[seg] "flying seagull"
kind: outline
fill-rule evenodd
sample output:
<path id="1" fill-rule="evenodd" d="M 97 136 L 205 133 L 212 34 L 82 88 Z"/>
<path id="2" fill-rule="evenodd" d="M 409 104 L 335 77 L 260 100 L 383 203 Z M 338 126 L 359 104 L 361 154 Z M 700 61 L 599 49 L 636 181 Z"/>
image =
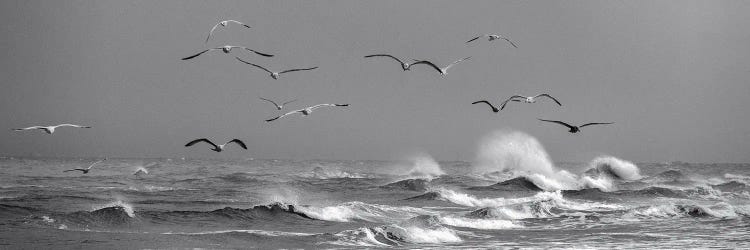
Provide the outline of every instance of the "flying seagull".
<path id="1" fill-rule="evenodd" d="M 226 143 L 219 145 L 217 145 L 209 140 L 205 138 L 201 138 L 192 141 L 186 144 L 185 147 L 189 147 L 199 142 L 204 142 L 209 144 L 215 147 L 210 149 L 216 152 L 220 152 L 224 150 L 224 147 L 230 143 L 235 143 L 237 144 L 244 149 L 247 150 L 245 143 L 238 139 L 233 139 L 230 141 Z"/>
<path id="2" fill-rule="evenodd" d="M 241 22 L 234 20 L 225 20 L 217 23 L 210 31 L 206 40 L 206 44 L 208 42 L 212 34 L 216 28 L 220 25 L 224 27 L 227 27 L 230 21 L 241 25 L 247 28 L 251 28 L 251 27 Z"/>
<path id="3" fill-rule="evenodd" d="M 548 94 L 539 94 L 535 96 L 528 96 L 514 95 L 509 98 L 503 102 L 500 109 L 504 109 L 504 106 L 510 101 L 521 102 L 530 103 L 534 103 L 536 102 L 536 98 L 541 97 L 546 97 L 551 99 L 555 102 L 560 106 L 562 106 L 560 102 L 556 99 Z"/>
<path id="4" fill-rule="evenodd" d="M 498 39 L 502 39 L 506 41 L 512 45 L 513 47 L 518 48 L 518 46 L 513 42 L 509 39 L 503 36 L 491 34 L 487 34 L 479 36 L 473 38 L 466 42 L 467 43 L 474 41 L 482 37 L 488 37 L 488 41 L 493 41 Z"/>
<path id="5" fill-rule="evenodd" d="M 349 106 L 349 104 L 319 104 L 313 106 L 302 109 L 291 111 L 279 116 L 269 119 L 266 120 L 266 122 L 270 122 L 278 119 L 292 114 L 299 113 L 303 114 L 305 116 L 309 115 L 315 110 L 322 107 L 333 107 L 337 106 L 340 107 Z"/>
<path id="6" fill-rule="evenodd" d="M 595 125 L 600 125 L 613 124 L 613 122 L 599 123 L 589 123 L 578 126 L 573 126 L 561 121 L 550 120 L 538 119 L 541 121 L 550 122 L 560 124 L 565 126 L 569 128 L 571 130 L 567 131 L 571 133 L 576 133 L 580 131 L 580 128 L 582 128 L 586 126 Z"/>
<path id="7" fill-rule="evenodd" d="M 372 54 L 374 55 L 369 55 L 365 56 L 365 58 L 376 57 L 388 57 L 393 59 L 397 61 L 401 64 L 402 69 L 405 71 L 410 70 L 410 67 L 412 64 L 407 63 L 391 55 L 385 54 Z"/>
<path id="8" fill-rule="evenodd" d="M 61 127 L 65 127 L 86 128 L 92 128 L 89 126 L 84 126 L 72 124 L 58 124 L 60 125 L 50 126 L 35 126 L 24 128 L 17 128 L 12 130 L 17 131 L 31 130 L 35 129 L 44 130 L 47 134 L 51 134 L 54 133 L 56 128 Z"/>
<path id="9" fill-rule="evenodd" d="M 236 57 L 236 59 L 242 62 L 256 67 L 268 72 L 273 79 L 278 79 L 279 75 L 285 73 L 297 71 L 303 71 L 317 69 L 318 67 L 307 68 L 293 69 L 286 70 L 279 72 L 273 72 L 259 65 L 248 62 L 243 60 L 238 57 Z"/>
<path id="10" fill-rule="evenodd" d="M 84 168 L 79 168 L 71 169 L 63 171 L 64 172 L 77 171 L 81 171 L 83 175 L 84 174 L 88 174 L 88 173 L 95 165 L 104 161 L 107 160 L 106 157 L 105 159 L 98 161 L 92 164 L 87 168 L 83 169 Z"/>
<path id="11" fill-rule="evenodd" d="M 239 48 L 247 50 L 259 55 L 266 57 L 273 57 L 274 55 L 264 53 L 242 46 L 225 45 L 225 46 L 207 49 L 200 52 L 194 55 L 183 58 L 180 60 L 188 60 L 199 56 L 209 51 L 217 50 L 221 50 L 225 53 L 230 53 L 230 51 L 234 48 Z"/>
<path id="12" fill-rule="evenodd" d="M 262 98 L 259 99 L 267 101 L 273 104 L 277 109 L 278 110 L 282 110 L 284 106 L 284 105 L 297 101 L 297 99 L 296 99 L 289 101 L 285 102 L 281 104 L 280 105 L 273 101 L 268 99 Z"/>
<path id="13" fill-rule="evenodd" d="M 480 100 L 480 101 L 473 102 L 472 104 L 484 103 L 490 106 L 493 112 L 495 113 L 499 112 L 499 109 L 497 108 L 488 101 L 484 100 Z"/>
<path id="14" fill-rule="evenodd" d="M 453 66 L 465 60 L 467 60 L 471 58 L 472 57 L 465 57 L 467 58 L 460 59 L 442 68 L 439 67 L 433 63 L 429 61 L 423 60 L 414 60 L 417 61 L 411 64 L 412 65 L 423 64 L 427 64 L 435 69 L 443 76 L 447 74 L 447 70 L 451 68 Z"/>

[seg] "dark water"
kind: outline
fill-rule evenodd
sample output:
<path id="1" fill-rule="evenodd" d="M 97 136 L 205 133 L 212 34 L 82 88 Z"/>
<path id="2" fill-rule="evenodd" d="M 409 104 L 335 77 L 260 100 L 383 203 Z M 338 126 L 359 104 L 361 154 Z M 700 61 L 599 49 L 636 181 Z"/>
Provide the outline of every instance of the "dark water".
<path id="1" fill-rule="evenodd" d="M 417 157 L 414 161 L 401 163 L 372 161 L 300 161 L 252 160 L 239 161 L 110 159 L 84 176 L 78 172 L 61 173 L 65 169 L 86 166 L 96 159 L 0 159 L 0 244 L 0 248 L 215 248 L 360 248 L 364 247 L 407 248 L 501 248 L 508 247 L 559 248 L 750 248 L 750 165 L 666 163 L 631 165 L 613 158 L 601 158 L 588 163 L 555 164 L 552 168 L 570 176 L 550 175 L 547 170 L 521 165 L 501 171 L 478 171 L 472 164 L 460 162 L 433 163 L 429 157 Z M 146 173 L 133 174 L 145 165 Z"/>

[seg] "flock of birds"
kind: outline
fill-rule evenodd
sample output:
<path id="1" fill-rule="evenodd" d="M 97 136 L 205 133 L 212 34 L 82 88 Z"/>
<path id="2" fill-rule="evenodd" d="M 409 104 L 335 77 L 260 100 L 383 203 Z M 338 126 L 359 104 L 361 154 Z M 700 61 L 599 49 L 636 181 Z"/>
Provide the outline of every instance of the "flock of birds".
<path id="1" fill-rule="evenodd" d="M 389 54 L 373 54 L 364 56 L 364 58 L 389 58 L 399 63 L 403 71 L 410 71 L 413 66 L 424 65 L 435 70 L 442 76 L 447 75 L 449 69 L 471 58 L 470 56 L 462 58 L 442 67 L 430 61 L 413 59 L 409 60 L 403 60 Z M 482 103 L 488 105 L 495 114 L 504 109 L 507 104 L 511 102 L 536 103 L 539 98 L 549 98 L 561 107 L 562 105 L 557 99 L 545 93 L 532 96 L 514 95 L 502 101 L 499 108 L 487 100 L 479 100 L 471 104 L 478 104 Z M 265 57 L 274 57 L 274 55 L 258 51 L 244 46 L 226 45 L 222 46 L 204 49 L 195 54 L 183 58 L 180 60 L 191 60 L 212 51 L 220 51 L 228 55 L 234 49 L 239 49 L 251 52 L 257 55 Z M 350 104 L 333 104 L 323 103 L 290 111 L 264 121 L 271 122 L 294 114 L 309 115 L 315 110 L 326 107 L 346 107 Z M 184 147 L 189 147 L 199 143 L 204 143 L 211 146 L 210 150 L 221 153 L 227 145 L 234 143 L 247 150 L 246 144 L 240 139 L 233 139 L 223 144 L 217 144 L 206 138 L 200 138 L 188 142 Z M 296 68 L 279 71 L 272 71 L 267 68 L 235 56 L 238 61 L 269 73 L 270 77 L 275 80 L 279 78 L 281 74 L 315 70 L 319 67 L 312 67 Z M 92 127 L 72 124 L 61 124 L 52 126 L 35 126 L 14 129 L 15 131 L 42 130 L 49 134 L 53 134 L 58 127 L 91 128 Z M 612 122 L 596 122 L 588 123 L 578 126 L 571 125 L 563 121 L 539 119 L 541 121 L 559 124 L 568 128 L 570 133 L 577 133 L 582 128 L 587 126 L 613 124 Z M 205 44 L 209 42 L 217 28 L 228 27 L 232 23 L 248 29 L 252 27 L 237 20 L 225 20 L 217 23 L 210 30 L 206 39 Z M 503 40 L 513 47 L 518 48 L 516 44 L 507 37 L 494 34 L 483 34 L 466 41 L 467 44 L 486 37 L 488 41 Z M 279 111 L 283 110 L 286 105 L 298 101 L 296 99 L 279 103 L 269 99 L 260 97 L 260 99 L 274 105 L 275 109 Z M 104 161 L 105 159 L 92 164 L 87 168 L 80 168 L 70 169 L 62 172 L 81 171 L 83 175 L 88 173 L 95 165 Z"/>

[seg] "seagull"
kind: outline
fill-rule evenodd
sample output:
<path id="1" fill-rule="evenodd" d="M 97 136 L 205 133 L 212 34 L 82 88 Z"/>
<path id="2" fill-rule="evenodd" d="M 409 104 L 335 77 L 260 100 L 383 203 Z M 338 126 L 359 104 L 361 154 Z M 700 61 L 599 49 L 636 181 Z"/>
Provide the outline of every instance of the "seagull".
<path id="1" fill-rule="evenodd" d="M 565 126 L 569 128 L 571 130 L 567 131 L 571 133 L 576 133 L 580 131 L 580 128 L 587 126 L 594 125 L 600 125 L 613 124 L 613 122 L 599 123 L 589 123 L 578 126 L 573 126 L 561 121 L 550 120 L 538 119 L 541 121 L 550 122 L 560 124 Z"/>
<path id="2" fill-rule="evenodd" d="M 365 56 L 365 58 L 376 57 L 388 57 L 393 59 L 397 61 L 401 64 L 402 69 L 405 71 L 410 70 L 410 66 L 413 64 L 406 63 L 399 59 L 391 55 L 385 54 L 372 54 L 374 55 L 369 55 Z"/>
<path id="3" fill-rule="evenodd" d="M 509 39 L 503 36 L 491 34 L 487 34 L 479 36 L 478 36 L 466 42 L 467 43 L 474 41 L 482 37 L 488 37 L 488 41 L 494 41 L 492 40 L 502 39 L 506 41 L 512 45 L 513 47 L 518 48 L 518 46 L 513 42 Z"/>
<path id="4" fill-rule="evenodd" d="M 209 140 L 205 138 L 199 138 L 201 139 L 196 139 L 186 144 L 185 147 L 188 147 L 193 145 L 199 142 L 205 142 L 212 145 L 213 147 L 215 147 L 210 149 L 216 152 L 221 152 L 227 144 L 231 143 L 235 143 L 237 144 L 244 149 L 247 150 L 245 143 L 238 139 L 233 139 L 230 141 L 226 143 L 219 145 L 217 145 Z"/>
<path id="5" fill-rule="evenodd" d="M 292 114 L 299 113 L 303 114 L 305 116 L 309 115 L 316 109 L 323 107 L 331 107 L 338 106 L 340 107 L 349 106 L 349 104 L 319 104 L 313 106 L 302 109 L 291 111 L 279 116 L 269 119 L 266 120 L 266 122 L 270 122 L 278 119 Z"/>
<path id="6" fill-rule="evenodd" d="M 251 27 L 241 22 L 234 20 L 225 20 L 217 23 L 210 31 L 206 40 L 206 44 L 208 42 L 212 34 L 216 28 L 220 25 L 224 27 L 227 27 L 230 21 L 241 25 L 247 28 L 251 28 Z"/>
<path id="7" fill-rule="evenodd" d="M 424 64 L 426 64 L 432 67 L 438 71 L 443 76 L 447 74 L 447 70 L 453 66 L 463 61 L 472 58 L 470 57 L 465 57 L 467 58 L 460 59 L 450 64 L 443 68 L 441 68 L 429 61 L 423 60 L 414 60 L 417 61 L 411 64 L 411 65 Z"/>
<path id="8" fill-rule="evenodd" d="M 278 110 L 282 110 L 284 105 L 297 101 L 297 99 L 296 99 L 289 101 L 285 102 L 280 105 L 273 101 L 268 99 L 262 98 L 259 99 L 267 101 L 273 104 L 277 109 Z"/>
<path id="9" fill-rule="evenodd" d="M 225 53 L 230 53 L 230 51 L 234 48 L 239 48 L 247 50 L 259 55 L 266 57 L 273 57 L 274 55 L 264 53 L 242 46 L 225 45 L 225 46 L 207 49 L 200 52 L 194 55 L 183 58 L 180 60 L 188 60 L 199 56 L 209 51 L 217 50 L 221 50 Z"/>
<path id="10" fill-rule="evenodd" d="M 12 130 L 16 131 L 20 131 L 36 129 L 44 130 L 47 134 L 51 134 L 54 133 L 56 128 L 61 127 L 65 127 L 86 128 L 91 128 L 91 126 L 84 126 L 72 124 L 58 124 L 60 125 L 50 126 L 35 126 L 24 128 L 17 128 Z"/>
<path id="11" fill-rule="evenodd" d="M 71 169 L 63 171 L 64 172 L 77 171 L 81 171 L 83 175 L 84 174 L 88 174 L 88 173 L 95 165 L 104 161 L 107 160 L 106 157 L 105 159 L 98 161 L 92 164 L 87 168 L 83 169 L 84 168 L 79 168 Z"/>
<path id="12" fill-rule="evenodd" d="M 262 69 L 267 72 L 271 74 L 269 75 L 274 79 L 278 79 L 279 75 L 285 73 L 297 71 L 301 71 L 317 69 L 318 67 L 296 69 L 292 69 L 286 70 L 279 72 L 273 72 L 259 65 L 248 62 L 243 60 L 238 57 L 236 57 L 236 59 L 242 62 L 256 67 Z"/>
<path id="13" fill-rule="evenodd" d="M 559 106 L 562 106 L 560 102 L 556 99 L 548 94 L 539 94 L 535 96 L 528 96 L 514 95 L 509 98 L 503 102 L 501 106 L 501 110 L 505 108 L 503 107 L 510 101 L 521 102 L 530 103 L 534 103 L 536 102 L 536 98 L 541 97 L 547 97 L 551 99 L 556 102 Z M 516 99 L 518 98 L 523 98 L 521 99 Z"/>
<path id="14" fill-rule="evenodd" d="M 495 113 L 499 112 L 499 109 L 497 108 L 488 101 L 484 100 L 480 100 L 480 101 L 473 102 L 472 104 L 485 103 L 490 106 L 493 112 Z"/>

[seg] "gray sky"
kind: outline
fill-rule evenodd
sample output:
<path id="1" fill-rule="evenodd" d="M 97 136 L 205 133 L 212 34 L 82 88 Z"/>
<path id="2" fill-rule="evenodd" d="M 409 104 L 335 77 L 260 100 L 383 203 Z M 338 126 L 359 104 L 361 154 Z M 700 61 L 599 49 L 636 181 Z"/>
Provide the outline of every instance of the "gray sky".
<path id="1" fill-rule="evenodd" d="M 599 154 L 609 154 L 633 161 L 750 162 L 750 85 L 747 81 L 750 76 L 750 1 L 266 1 L 0 1 L 0 45 L 6 53 L 0 57 L 0 129 L 0 155 L 147 157 L 216 157 L 204 148 L 185 148 L 181 145 L 198 136 L 223 141 L 237 136 L 248 143 L 249 151 L 229 150 L 224 157 L 375 159 L 395 159 L 407 152 L 424 151 L 441 160 L 473 160 L 480 138 L 498 129 L 518 129 L 538 138 L 555 161 L 587 161 Z M 277 55 L 268 59 L 233 50 L 234 54 L 277 70 L 296 67 L 320 66 L 320 70 L 282 75 L 278 81 L 219 52 L 188 61 L 178 60 L 201 50 L 208 31 L 218 20 L 237 19 L 254 27 L 249 30 L 233 27 L 218 30 L 210 45 L 242 45 Z M 289 107 L 331 102 L 351 103 L 350 108 L 319 111 L 308 117 L 268 123 L 262 121 L 277 114 L 273 108 L 256 98 L 301 99 Z M 452 69 L 445 78 L 424 67 L 403 73 L 395 63 L 384 59 L 362 59 L 364 55 L 383 52 L 406 58 L 426 58 L 444 64 L 468 55 L 474 58 Z M 563 102 L 563 108 L 544 101 L 535 105 L 513 105 L 496 115 L 470 102 L 483 98 L 499 101 L 515 93 L 530 94 L 549 92 Z M 15 133 L 11 127 L 69 122 L 95 126 L 88 130 L 63 129 L 51 136 L 36 132 Z M 567 120 L 573 123 L 614 120 L 614 126 L 587 128 L 575 135 L 556 125 L 539 122 L 536 118 Z M 482 33 L 506 34 L 520 46 L 516 50 L 501 42 L 464 45 L 465 40 Z"/>

